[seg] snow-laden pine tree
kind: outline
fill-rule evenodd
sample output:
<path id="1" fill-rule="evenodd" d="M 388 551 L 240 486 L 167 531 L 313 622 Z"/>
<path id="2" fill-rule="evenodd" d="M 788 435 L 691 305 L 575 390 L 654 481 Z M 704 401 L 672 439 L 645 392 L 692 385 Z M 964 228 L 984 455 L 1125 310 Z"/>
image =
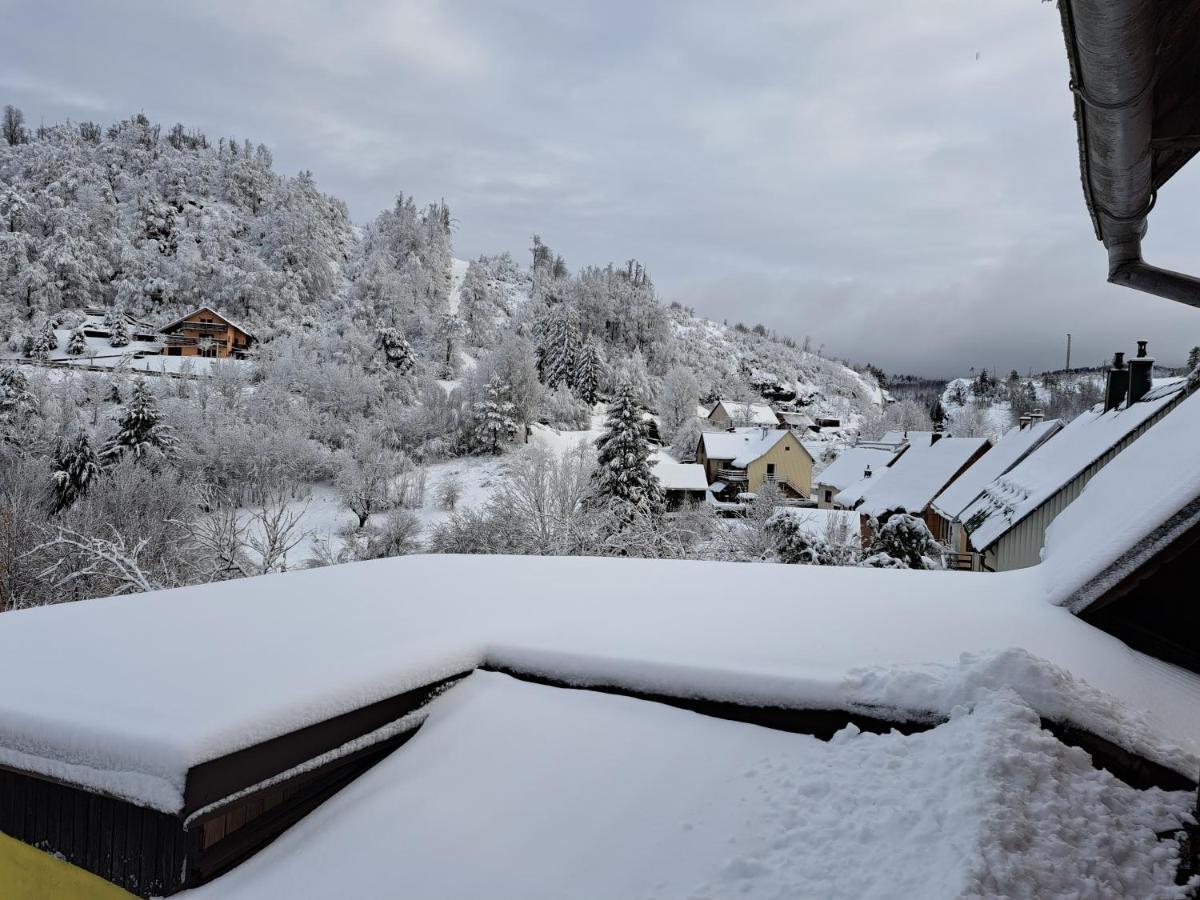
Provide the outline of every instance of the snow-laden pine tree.
<path id="1" fill-rule="evenodd" d="M 40 338 L 44 339 L 45 346 L 49 349 L 53 350 L 58 348 L 58 342 L 55 323 L 52 317 L 46 320 L 41 331 Z"/>
<path id="2" fill-rule="evenodd" d="M 15 367 L 2 367 L 0 371 L 0 424 L 10 424 L 24 419 L 37 413 L 40 407 L 39 399 L 29 390 L 28 381 L 24 373 Z"/>
<path id="3" fill-rule="evenodd" d="M 54 459 L 51 477 L 51 514 L 67 510 L 78 500 L 85 495 L 101 472 L 99 460 L 86 429 L 81 428 L 73 441 L 61 443 Z"/>
<path id="4" fill-rule="evenodd" d="M 633 387 L 626 382 L 619 385 L 609 409 L 603 433 L 597 440 L 597 457 L 592 479 L 596 501 L 610 510 L 619 521 L 627 521 L 638 515 L 657 515 L 663 511 L 665 503 L 664 492 L 650 462 L 651 449 L 648 439 L 648 427 L 637 401 Z"/>
<path id="5" fill-rule="evenodd" d="M 892 513 L 885 523 L 874 528 L 874 539 L 861 565 L 882 568 L 939 569 L 944 568 L 944 552 L 921 518 L 902 512 Z"/>
<path id="6" fill-rule="evenodd" d="M 402 375 L 407 374 L 415 368 L 416 361 L 412 348 L 401 332 L 395 327 L 380 327 L 377 333 L 376 344 L 383 352 L 388 365 L 395 369 Z"/>
<path id="7" fill-rule="evenodd" d="M 86 336 L 81 325 L 72 331 L 69 337 L 66 349 L 67 354 L 78 356 L 84 354 L 87 350 Z"/>
<path id="8" fill-rule="evenodd" d="M 562 383 L 574 388 L 577 360 L 582 346 L 577 313 L 570 304 L 564 303 L 558 305 L 552 312 L 542 331 L 539 352 L 543 382 L 551 389 Z"/>
<path id="9" fill-rule="evenodd" d="M 172 428 L 163 422 L 155 397 L 144 380 L 140 378 L 135 381 L 132 393 L 118 420 L 118 431 L 106 442 L 100 457 L 106 464 L 118 461 L 126 452 L 130 452 L 135 460 L 142 460 L 157 454 L 169 457 L 175 452 L 176 440 Z"/>
<path id="10" fill-rule="evenodd" d="M 109 342 L 112 347 L 117 348 L 127 346 L 130 342 L 130 335 L 126 324 L 124 315 L 118 312 L 115 317 L 112 325 L 110 329 L 110 335 Z"/>
<path id="11" fill-rule="evenodd" d="M 596 403 L 601 377 L 601 361 L 598 347 L 593 339 L 589 339 L 582 347 L 577 357 L 573 381 L 576 395 L 586 403 L 591 404 Z"/>
<path id="12" fill-rule="evenodd" d="M 475 445 L 483 452 L 495 454 L 500 452 L 501 445 L 515 436 L 519 427 L 514 416 L 515 410 L 514 404 L 507 398 L 507 387 L 501 380 L 494 379 L 487 384 L 484 399 L 477 401 L 473 408 L 474 420 L 472 435 Z"/>
<path id="13" fill-rule="evenodd" d="M 439 378 L 452 379 L 457 376 L 459 368 L 459 348 L 464 328 L 461 320 L 455 313 L 443 312 L 437 317 L 433 341 L 433 348 L 435 367 Z"/>

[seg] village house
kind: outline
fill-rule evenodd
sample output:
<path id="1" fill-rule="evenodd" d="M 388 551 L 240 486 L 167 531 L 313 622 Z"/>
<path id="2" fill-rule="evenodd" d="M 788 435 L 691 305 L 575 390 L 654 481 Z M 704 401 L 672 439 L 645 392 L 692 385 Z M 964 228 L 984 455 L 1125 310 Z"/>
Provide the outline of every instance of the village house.
<path id="1" fill-rule="evenodd" d="M 866 478 L 872 477 L 876 473 L 882 473 L 896 458 L 896 454 L 890 449 L 865 445 L 848 448 L 815 477 L 817 505 L 821 509 L 836 509 L 840 507 L 833 501 L 835 496 Z"/>
<path id="2" fill-rule="evenodd" d="M 740 494 L 757 492 L 764 483 L 776 484 L 787 497 L 807 498 L 811 495 L 813 458 L 791 430 L 763 427 L 748 427 L 721 432 L 706 432 L 701 435 L 696 452 L 696 462 L 703 467 L 713 496 L 718 500 L 734 499 Z"/>
<path id="3" fill-rule="evenodd" d="M 718 399 L 706 416 L 708 425 L 720 430 L 727 430 L 734 427 L 757 426 L 776 428 L 781 426 L 779 417 L 767 403 Z"/>
<path id="4" fill-rule="evenodd" d="M 657 451 L 651 458 L 654 473 L 664 491 L 668 509 L 674 510 L 690 503 L 704 503 L 708 495 L 708 482 L 704 466 L 696 463 L 680 463 L 663 451 Z"/>
<path id="5" fill-rule="evenodd" d="M 960 438 L 935 436 L 931 443 L 919 442 L 908 446 L 892 463 L 875 476 L 866 478 L 834 496 L 834 502 L 845 509 L 855 509 L 868 517 L 880 520 L 895 512 L 903 512 L 923 518 L 928 526 L 933 520 L 931 506 L 935 498 L 990 449 L 990 441 L 983 438 Z"/>
<path id="6" fill-rule="evenodd" d="M 791 411 L 778 411 L 776 414 L 781 424 L 786 427 L 799 433 L 803 433 L 817 430 L 815 419 L 806 413 Z"/>
<path id="7" fill-rule="evenodd" d="M 1188 391 L 1184 379 L 1170 379 L 1157 386 L 1153 386 L 1153 360 L 1146 355 L 1145 342 L 1139 342 L 1138 356 L 1127 364 L 1122 353 L 1116 354 L 1107 376 L 1104 403 L 1077 417 L 1008 472 L 991 481 L 959 515 L 973 551 L 982 554 L 982 568 L 987 571 L 1004 571 L 1038 564 L 1048 525 L 1075 499 L 1092 477 L 1182 401 Z"/>
<path id="8" fill-rule="evenodd" d="M 208 307 L 202 307 L 158 329 L 165 338 L 161 353 L 170 356 L 193 356 L 211 358 L 243 357 L 257 339 L 250 332 Z"/>
<path id="9" fill-rule="evenodd" d="M 964 509 L 975 500 L 988 484 L 1013 468 L 1063 428 L 1063 422 L 1057 419 L 1046 421 L 1040 409 L 1033 414 L 1021 417 L 1020 424 L 1009 429 L 990 450 L 979 459 L 936 498 L 932 508 L 935 527 L 931 527 L 934 536 L 956 554 L 969 557 L 972 569 L 979 569 L 978 554 L 972 554 L 961 516 Z"/>

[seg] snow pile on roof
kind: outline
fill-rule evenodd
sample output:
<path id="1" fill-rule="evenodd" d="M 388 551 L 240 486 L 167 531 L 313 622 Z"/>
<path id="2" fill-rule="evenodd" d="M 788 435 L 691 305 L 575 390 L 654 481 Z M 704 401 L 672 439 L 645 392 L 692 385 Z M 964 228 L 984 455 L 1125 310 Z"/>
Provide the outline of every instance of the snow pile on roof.
<path id="1" fill-rule="evenodd" d="M 1024 428 L 1012 427 L 1000 438 L 998 442 L 956 479 L 934 502 L 935 508 L 948 519 L 954 519 L 992 481 L 1012 468 L 1043 442 L 1052 436 L 1064 426 L 1061 420 L 1054 419 L 1036 423 Z"/>
<path id="2" fill-rule="evenodd" d="M 907 430 L 893 430 L 885 433 L 878 443 L 891 444 L 897 445 L 907 442 L 914 446 L 930 446 L 933 442 L 935 432 L 929 431 Z"/>
<path id="3" fill-rule="evenodd" d="M 1043 565 L 1050 601 L 1068 604 L 1077 612 L 1118 581 L 1125 571 L 1138 564 L 1200 518 L 1200 392 L 1189 397 L 1159 421 L 1090 480 L 1079 497 L 1056 518 L 1047 531 Z"/>
<path id="4" fill-rule="evenodd" d="M 702 432 L 701 437 L 701 444 L 707 457 L 715 460 L 730 460 L 734 468 L 745 468 L 773 448 L 778 442 L 792 435 L 787 429 L 756 427 L 743 427 L 732 431 L 714 432 Z"/>
<path id="5" fill-rule="evenodd" d="M 228 900 L 271 897 L 390 897 L 400 885 L 413 898 L 596 898 L 795 897 L 847 898 L 1075 895 L 1084 884 L 1102 885 L 1112 896 L 1160 897 L 1170 893 L 1178 856 L 1155 833 L 1180 828 L 1192 800 L 1188 792 L 1134 791 L 1040 728 L 1037 713 L 1009 692 L 986 694 L 931 731 L 911 735 L 862 733 L 850 726 L 827 741 L 721 720 L 630 698 L 528 684 L 494 673 L 476 672 L 435 702 L 428 721 L 416 737 L 232 872 L 184 896 Z"/>
<path id="6" fill-rule="evenodd" d="M 925 509 L 977 452 L 989 445 L 985 438 L 958 438 L 946 437 L 932 444 L 914 443 L 889 467 L 866 481 L 861 490 L 861 503 L 857 508 L 869 515 L 878 516 L 896 509 L 918 514 Z M 838 493 L 835 499 L 841 505 L 850 506 L 850 494 Z"/>
<path id="7" fill-rule="evenodd" d="M 725 399 L 721 399 L 716 402 L 723 407 L 728 415 L 736 422 L 745 421 L 748 425 L 755 426 L 763 425 L 773 427 L 779 424 L 776 414 L 768 404 Z"/>
<path id="8" fill-rule="evenodd" d="M 881 474 L 894 458 L 894 454 L 890 450 L 868 447 L 850 447 L 843 451 L 815 480 L 820 484 L 830 486 L 840 491 L 862 480 L 868 465 L 874 473 Z"/>
<path id="9" fill-rule="evenodd" d="M 1178 399 L 1183 386 L 1182 380 L 1175 381 L 1154 390 L 1132 406 L 1104 412 L 1101 404 L 1080 415 L 1015 467 L 986 486 L 978 498 L 966 507 L 960 515 L 970 533 L 972 545 L 978 550 L 985 550 L 1067 484 L 1148 420 Z"/>
<path id="10" fill-rule="evenodd" d="M 0 764 L 110 793 L 172 813 L 180 808 L 186 772 L 195 765 L 486 662 L 579 684 L 610 684 L 633 690 L 795 708 L 887 711 L 897 719 L 950 714 L 966 695 L 959 682 L 1014 689 L 1043 714 L 1067 721 L 1193 778 L 1200 760 L 1200 677 L 1163 666 L 1046 601 L 1038 568 L 986 576 L 967 573 L 653 560 L 481 556 L 412 556 L 5 613 L 0 642 Z M 982 660 L 1001 653 L 1006 665 L 962 667 L 963 653 Z"/>
<path id="11" fill-rule="evenodd" d="M 704 467 L 694 463 L 680 463 L 663 451 L 656 451 L 651 458 L 654 473 L 665 490 L 705 491 L 709 489 Z"/>

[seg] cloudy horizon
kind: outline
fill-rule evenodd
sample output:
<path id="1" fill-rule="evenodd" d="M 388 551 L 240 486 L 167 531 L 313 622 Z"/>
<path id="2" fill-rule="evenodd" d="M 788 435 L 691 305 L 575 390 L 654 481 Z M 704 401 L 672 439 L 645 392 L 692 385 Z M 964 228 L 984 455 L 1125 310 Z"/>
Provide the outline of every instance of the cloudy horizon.
<path id="1" fill-rule="evenodd" d="M 89 119 L 109 122 L 142 110 L 153 119 L 268 144 L 280 172 L 312 169 L 322 189 L 347 201 L 355 221 L 366 222 L 402 191 L 423 203 L 445 198 L 456 221 L 455 253 L 466 258 L 507 250 L 526 262 L 530 236 L 536 232 L 574 268 L 637 257 L 648 266 L 664 302 L 679 301 L 716 320 L 758 322 L 851 361 L 933 376 L 963 375 L 971 368 L 1039 370 L 1063 365 L 1066 332 L 1074 334 L 1072 363 L 1089 366 L 1145 337 L 1161 361 L 1178 365 L 1200 337 L 1200 312 L 1105 283 L 1106 258 L 1084 210 L 1059 16 L 1051 3 L 969 4 L 958 0 L 901 0 L 870 13 L 823 3 L 762 3 L 747 11 L 733 3 L 579 4 L 424 2 L 360 3 L 352 10 L 324 0 L 279 4 L 216 2 L 193 8 L 130 0 L 103 5 L 53 0 L 34 6 L 0 0 L 0 102 L 20 106 L 31 123 Z M 1167 186 L 1152 217 L 1146 256 L 1157 264 L 1198 272 L 1200 206 L 1192 202 L 1200 177 L 1194 164 Z"/>

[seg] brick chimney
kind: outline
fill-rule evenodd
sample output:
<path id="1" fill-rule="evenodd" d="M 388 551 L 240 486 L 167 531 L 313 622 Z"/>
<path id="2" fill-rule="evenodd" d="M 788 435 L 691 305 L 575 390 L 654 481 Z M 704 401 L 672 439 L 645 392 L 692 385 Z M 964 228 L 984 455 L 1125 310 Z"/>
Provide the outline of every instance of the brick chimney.
<path id="1" fill-rule="evenodd" d="M 1124 359 L 1125 353 L 1117 351 L 1114 355 L 1112 365 L 1107 374 L 1104 407 L 1105 412 L 1115 409 L 1123 402 L 1128 392 L 1130 375 Z"/>

